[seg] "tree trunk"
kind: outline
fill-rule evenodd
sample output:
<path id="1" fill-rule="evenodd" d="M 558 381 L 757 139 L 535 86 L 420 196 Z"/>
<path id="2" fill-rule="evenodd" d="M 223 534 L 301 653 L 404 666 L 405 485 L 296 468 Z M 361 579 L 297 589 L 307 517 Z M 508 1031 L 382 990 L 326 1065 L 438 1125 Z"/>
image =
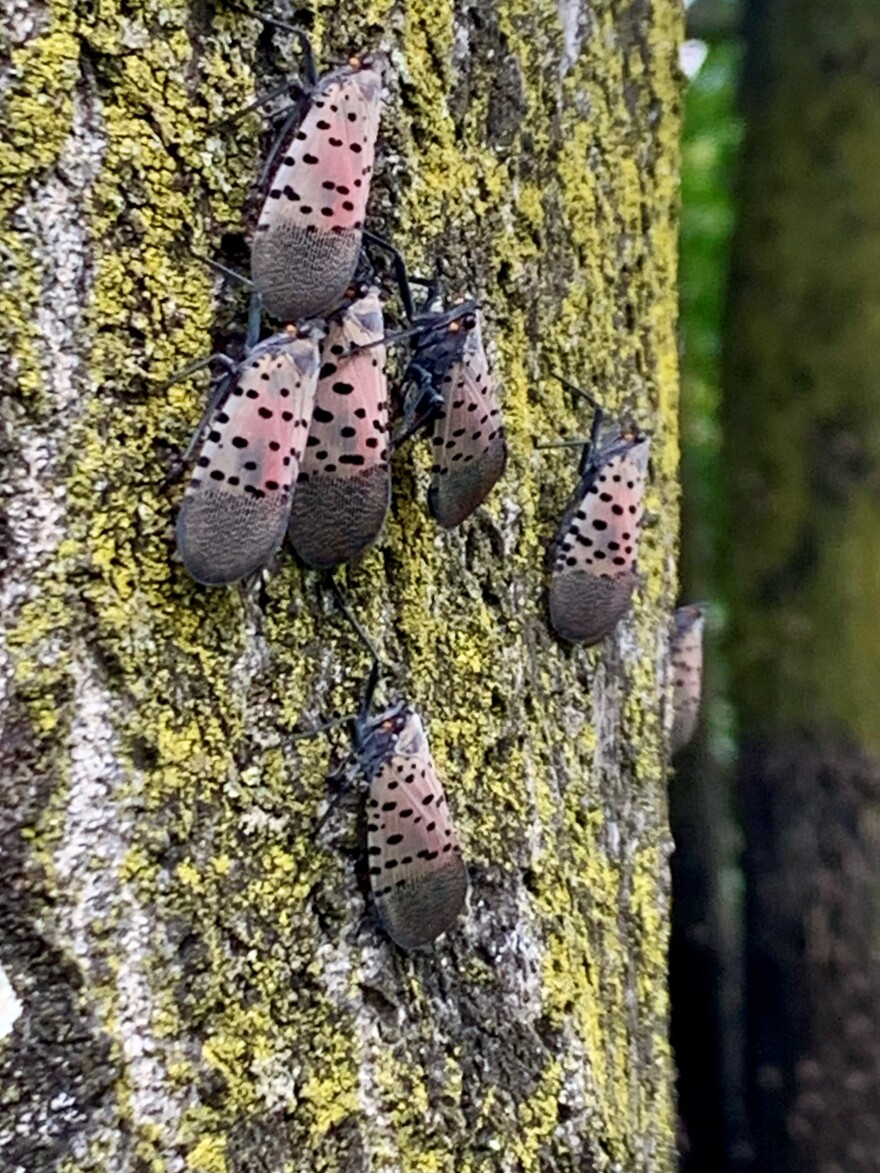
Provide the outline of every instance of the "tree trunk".
<path id="1" fill-rule="evenodd" d="M 741 47 L 736 36 L 719 37 L 686 92 L 682 156 L 682 211 L 680 276 L 682 361 L 681 460 L 682 503 L 679 565 L 682 600 L 710 600 L 705 636 L 702 708 L 695 741 L 675 758 L 675 773 L 670 788 L 670 818 L 675 845 L 672 861 L 673 924 L 670 951 L 671 1036 L 678 1070 L 678 1106 L 686 1144 L 682 1146 L 680 1173 L 732 1173 L 750 1162 L 743 1061 L 743 903 L 740 880 L 742 847 L 730 724 L 726 660 L 715 625 L 727 585 L 719 571 L 719 552 L 727 546 L 726 487 L 721 458 L 720 404 L 722 392 L 721 337 L 727 295 L 730 246 L 735 214 L 732 184 L 742 125 L 735 107 L 736 80 L 740 73 Z M 709 0 L 708 14 L 724 7 L 733 15 L 739 6 L 726 0 Z M 698 0 L 687 8 L 688 33 L 692 18 L 708 15 Z"/>
<path id="2" fill-rule="evenodd" d="M 2 175 L 5 501 L 3 815 L 2 961 L 21 1011 L 0 1042 L 0 1152 L 5 1169 L 228 1171 L 670 1170 L 674 1136 L 667 1026 L 666 626 L 675 587 L 677 404 L 675 320 L 679 3 L 524 4 L 317 6 L 310 21 L 321 63 L 379 47 L 390 55 L 372 219 L 426 274 L 441 260 L 452 290 L 480 295 L 511 437 L 510 469 L 486 506 L 457 532 L 441 533 L 425 513 L 426 444 L 414 442 L 396 456 L 394 502 L 383 540 L 346 579 L 350 603 L 401 673 L 394 683 L 422 712 L 472 871 L 470 910 L 461 927 L 423 954 L 403 955 L 365 918 L 354 803 L 315 833 L 327 797 L 328 740 L 291 741 L 290 734 L 357 704 L 367 660 L 317 574 L 299 569 L 286 551 L 256 584 L 208 590 L 190 581 L 173 554 L 173 524 L 183 487 L 165 480 L 202 410 L 198 386 L 164 384 L 183 365 L 240 337 L 243 317 L 194 252 L 246 267 L 245 203 L 270 137 L 260 116 L 222 121 L 295 67 L 292 39 L 223 6 L 78 4 L 73 7 L 19 6 L 8 16 Z M 573 453 L 534 454 L 532 438 L 583 433 L 590 422 L 546 372 L 559 369 L 654 431 L 653 475 L 636 605 L 613 638 L 592 652 L 560 645 L 549 633 L 543 613 L 543 553 L 576 476 Z"/>
<path id="3" fill-rule="evenodd" d="M 880 227 L 877 220 L 876 179 L 880 171 L 880 101 L 875 76 L 880 54 L 880 17 L 872 0 L 789 0 L 773 3 L 756 0 L 749 13 L 745 101 L 744 201 L 735 264 L 728 356 L 728 452 L 733 474 L 733 673 L 743 744 L 741 768 L 747 835 L 750 1077 L 757 1169 L 771 1173 L 875 1169 L 878 1153 L 880 1017 L 877 820 L 880 815 L 880 674 L 876 614 L 880 598 Z"/>

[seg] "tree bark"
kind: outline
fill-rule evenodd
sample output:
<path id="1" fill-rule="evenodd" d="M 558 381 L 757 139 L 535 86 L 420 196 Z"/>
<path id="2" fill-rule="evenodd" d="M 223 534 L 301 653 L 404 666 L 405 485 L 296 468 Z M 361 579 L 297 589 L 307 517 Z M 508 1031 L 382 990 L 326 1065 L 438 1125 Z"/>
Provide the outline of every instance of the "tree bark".
<path id="1" fill-rule="evenodd" d="M 4 513 L 2 819 L 5 878 L 0 904 L 2 962 L 20 1009 L 0 1043 L 0 1159 L 9 1170 L 253 1171 L 671 1170 L 673 1119 L 667 1025 L 666 627 L 675 586 L 677 385 L 675 323 L 679 6 L 675 1 L 536 4 L 315 5 L 309 21 L 322 64 L 379 48 L 390 60 L 371 217 L 424 273 L 441 261 L 452 290 L 480 295 L 510 430 L 511 465 L 485 508 L 459 530 L 442 534 L 426 514 L 427 446 L 413 443 L 396 457 L 393 508 L 381 544 L 344 578 L 352 605 L 401 674 L 395 683 L 422 712 L 472 870 L 471 910 L 460 928 L 422 955 L 402 955 L 365 917 L 353 803 L 314 832 L 327 798 L 328 741 L 291 741 L 289 734 L 356 705 L 367 661 L 317 575 L 298 568 L 288 553 L 246 588 L 204 590 L 191 581 L 173 555 L 173 524 L 183 487 L 165 480 L 202 410 L 198 387 L 164 383 L 191 359 L 241 340 L 242 303 L 218 292 L 197 252 L 246 267 L 245 203 L 270 137 L 260 116 L 223 121 L 295 67 L 292 40 L 223 5 L 19 4 L 7 15 L 1 160 Z M 582 433 L 589 423 L 546 372 L 559 369 L 654 430 L 653 473 L 637 603 L 611 640 L 591 652 L 560 645 L 543 616 L 543 553 L 576 476 L 572 453 L 534 454 L 532 438 Z"/>
<path id="2" fill-rule="evenodd" d="M 728 355 L 727 454 L 733 473 L 733 678 L 743 742 L 741 769 L 747 841 L 750 1082 L 757 1169 L 774 1173 L 874 1169 L 877 1161 L 880 970 L 877 963 L 878 861 L 875 830 L 880 808 L 877 622 L 880 512 L 880 236 L 876 207 L 876 177 L 880 170 L 880 101 L 875 80 L 880 53 L 880 19 L 870 0 L 755 2 L 749 10 L 744 105 L 747 120 L 742 216 L 735 256 Z"/>

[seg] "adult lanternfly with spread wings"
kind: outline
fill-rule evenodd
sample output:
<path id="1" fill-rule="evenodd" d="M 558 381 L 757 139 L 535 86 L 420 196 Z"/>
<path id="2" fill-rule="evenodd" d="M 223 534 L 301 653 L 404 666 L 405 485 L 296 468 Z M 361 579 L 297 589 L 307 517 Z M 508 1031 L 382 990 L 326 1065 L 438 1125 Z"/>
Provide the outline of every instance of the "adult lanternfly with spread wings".
<path id="1" fill-rule="evenodd" d="M 323 323 L 313 322 L 298 330 L 292 327 L 250 349 L 245 360 L 227 375 L 220 394 L 209 410 L 204 441 L 179 513 L 176 532 L 178 552 L 191 576 L 208 586 L 235 582 L 262 567 L 282 542 L 310 423 L 319 370 L 319 341 L 325 331 Z"/>
<path id="2" fill-rule="evenodd" d="M 252 277 L 267 312 L 282 321 L 290 322 L 336 309 L 356 271 L 372 174 L 380 114 L 381 76 L 368 64 L 356 58 L 319 81 L 314 76 L 310 47 L 306 53 L 310 85 L 267 166 L 267 192 L 252 244 Z M 302 39 L 309 45 L 301 30 L 290 29 Z"/>
<path id="3" fill-rule="evenodd" d="M 680 607 L 675 611 L 670 650 L 673 674 L 673 722 L 671 738 L 671 752 L 675 753 L 689 743 L 696 730 L 699 714 L 702 689 L 704 608 L 699 605 L 693 604 Z"/>
<path id="4" fill-rule="evenodd" d="M 644 505 L 643 500 L 651 440 L 642 432 L 617 430 L 601 439 L 602 411 L 597 406 L 590 442 L 585 446 L 579 469 L 580 479 L 558 529 L 551 551 L 552 564 L 549 597 L 549 615 L 555 631 L 565 640 L 595 644 L 610 633 L 628 609 L 637 581 L 636 563 Z"/>
<path id="5" fill-rule="evenodd" d="M 288 531 L 292 545 L 306 563 L 317 568 L 329 568 L 356 558 L 379 537 L 390 502 L 390 480 L 387 387 L 385 368 L 384 326 L 378 287 L 366 284 L 329 322 L 327 335 L 322 345 L 322 362 L 307 444 L 300 467 L 299 481 L 291 512 Z"/>

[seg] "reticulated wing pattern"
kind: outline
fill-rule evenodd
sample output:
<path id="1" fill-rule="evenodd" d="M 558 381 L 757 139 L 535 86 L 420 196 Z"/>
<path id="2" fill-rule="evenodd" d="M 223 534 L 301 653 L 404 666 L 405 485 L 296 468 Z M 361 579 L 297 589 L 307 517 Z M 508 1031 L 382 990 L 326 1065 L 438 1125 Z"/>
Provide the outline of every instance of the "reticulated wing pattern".
<path id="1" fill-rule="evenodd" d="M 407 708 L 402 729 L 389 755 L 378 764 L 371 778 L 367 806 L 367 843 L 370 878 L 377 914 L 385 930 L 399 946 L 410 949 L 426 945 L 453 926 L 464 905 L 468 887 L 467 872 L 450 815 L 444 790 L 437 774 L 420 718 Z"/>
<path id="2" fill-rule="evenodd" d="M 385 336 L 378 288 L 373 287 L 331 321 L 322 349 L 322 361 L 309 434 L 289 523 L 289 537 L 300 558 L 316 568 L 328 568 L 353 559 L 375 541 L 381 531 L 390 501 L 390 481 L 386 353 L 384 345 L 373 345 Z M 370 347 L 353 354 L 354 347 Z"/>
<path id="3" fill-rule="evenodd" d="M 200 582 L 211 585 L 237 581 L 264 565 L 283 538 L 308 432 L 317 381 L 319 354 L 317 338 L 278 334 L 255 349 L 235 372 L 227 392 L 209 420 L 196 467 L 183 500 L 177 524 L 177 547 L 187 570 Z"/>
<path id="4" fill-rule="evenodd" d="M 479 322 L 476 318 L 470 328 L 461 325 L 465 332 L 460 354 L 439 381 L 444 404 L 435 417 L 433 429 L 434 454 L 428 498 L 430 511 L 442 527 L 451 528 L 461 523 L 484 501 L 505 470 L 507 452 L 503 419 L 482 339 Z"/>
<path id="5" fill-rule="evenodd" d="M 550 615 L 554 628 L 564 638 L 578 642 L 594 643 L 608 635 L 628 608 L 637 580 L 636 569 L 650 441 L 641 435 L 633 440 L 620 439 L 598 454 L 582 478 L 555 538 L 550 591 Z"/>
<path id="6" fill-rule="evenodd" d="M 315 92 L 303 121 L 286 148 L 271 181 L 256 230 L 252 251 L 252 274 L 266 311 L 286 322 L 336 309 L 356 269 L 373 169 L 380 112 L 381 77 L 371 68 L 347 66 L 324 80 Z"/>
<path id="7" fill-rule="evenodd" d="M 692 738 L 696 730 L 702 694 L 704 616 L 701 607 L 694 605 L 689 605 L 676 609 L 670 650 L 673 674 L 673 723 L 671 739 L 671 748 L 673 753 L 684 747 Z"/>

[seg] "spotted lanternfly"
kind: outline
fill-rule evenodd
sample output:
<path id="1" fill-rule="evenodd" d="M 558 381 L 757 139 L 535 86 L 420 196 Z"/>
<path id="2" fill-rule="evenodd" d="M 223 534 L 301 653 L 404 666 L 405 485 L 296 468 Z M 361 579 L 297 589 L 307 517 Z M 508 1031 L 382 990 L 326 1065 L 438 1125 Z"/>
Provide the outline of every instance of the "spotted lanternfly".
<path id="1" fill-rule="evenodd" d="M 439 281 L 414 279 L 428 288 L 421 311 L 416 313 L 404 258 L 390 243 L 368 231 L 364 238 L 390 253 L 410 327 L 403 336 L 412 337 L 412 355 L 402 380 L 404 423 L 393 439 L 396 447 L 422 427 L 431 431 L 434 453 L 428 497 L 429 510 L 443 528 L 453 528 L 462 522 L 484 501 L 505 470 L 507 455 L 504 422 L 482 340 L 477 303 L 469 298 L 445 309 Z"/>
<path id="2" fill-rule="evenodd" d="M 404 950 L 425 946 L 453 927 L 465 904 L 469 881 L 442 784 L 438 778 L 422 723 L 416 712 L 402 700 L 374 717 L 360 716 L 355 725 L 355 743 L 359 761 L 370 786 L 366 800 L 368 865 L 373 898 L 378 919 L 389 936 Z"/>
<path id="3" fill-rule="evenodd" d="M 674 615 L 670 652 L 673 672 L 673 722 L 671 738 L 671 751 L 675 753 L 689 743 L 696 730 L 699 715 L 702 687 L 704 610 L 701 606 L 692 604 L 678 608 Z"/>
<path id="4" fill-rule="evenodd" d="M 470 299 L 446 311 L 434 285 L 430 290 L 424 310 L 414 318 L 415 331 L 411 360 L 402 379 L 410 434 L 423 423 L 431 429 L 433 458 L 428 496 L 429 511 L 444 529 L 458 526 L 484 501 L 505 470 L 507 455 L 504 422 L 483 344 L 477 304 Z"/>
<path id="5" fill-rule="evenodd" d="M 357 297 L 331 318 L 321 350 L 322 362 L 309 433 L 289 522 L 289 537 L 296 551 L 307 564 L 317 568 L 329 568 L 351 560 L 363 552 L 379 536 L 390 502 L 390 481 L 387 390 L 385 346 L 375 344 L 385 336 L 378 287 L 370 284 L 361 288 Z M 366 348 L 350 354 L 354 347 Z"/>
<path id="6" fill-rule="evenodd" d="M 267 195 L 258 222 L 252 248 L 252 278 L 267 313 L 287 323 L 337 308 L 356 271 L 373 168 L 380 113 L 381 77 L 375 69 L 355 58 L 348 65 L 313 83 L 302 102 L 303 118 L 280 142 L 275 166 L 270 166 Z"/>
<path id="7" fill-rule="evenodd" d="M 291 327 L 254 347 L 240 365 L 232 370 L 207 420 L 207 432 L 179 513 L 176 532 L 178 551 L 190 575 L 205 585 L 233 583 L 262 567 L 282 542 L 311 418 L 319 368 L 319 342 L 324 333 L 323 323 L 313 322 L 301 330 Z"/>
<path id="8" fill-rule="evenodd" d="M 600 441 L 602 414 L 597 408 L 590 442 L 585 446 L 579 469 L 580 479 L 557 532 L 551 550 L 552 567 L 549 594 L 549 614 L 554 629 L 564 640 L 595 644 L 610 633 L 628 609 L 637 582 L 636 561 L 638 550 L 650 441 L 644 433 L 616 431 Z"/>

